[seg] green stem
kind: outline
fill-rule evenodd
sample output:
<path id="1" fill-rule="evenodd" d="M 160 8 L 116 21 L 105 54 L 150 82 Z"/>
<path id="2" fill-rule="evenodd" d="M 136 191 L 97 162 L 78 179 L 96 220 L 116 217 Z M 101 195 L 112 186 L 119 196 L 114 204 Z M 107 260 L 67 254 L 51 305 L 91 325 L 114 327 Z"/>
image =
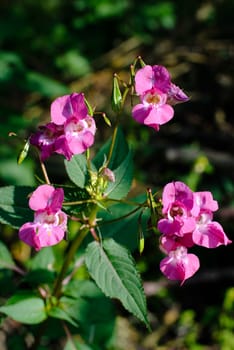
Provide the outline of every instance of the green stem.
<path id="1" fill-rule="evenodd" d="M 64 261 L 63 265 L 61 269 L 55 284 L 52 295 L 56 297 L 57 298 L 60 296 L 62 285 L 63 280 L 65 276 L 69 266 L 77 250 L 81 244 L 83 240 L 89 231 L 89 227 L 85 227 L 85 228 L 81 230 L 72 243 Z"/>
<path id="2" fill-rule="evenodd" d="M 67 202 L 63 202 L 63 206 L 72 206 L 88 203 L 94 203 L 95 205 L 95 199 L 86 199 L 88 200 L 77 201 Z"/>
<path id="3" fill-rule="evenodd" d="M 124 215 L 120 217 L 114 219 L 101 222 L 100 222 L 98 226 L 103 226 L 101 225 L 109 224 L 115 222 L 120 221 L 132 215 L 141 209 L 143 207 L 138 206 L 138 207 Z"/>
<path id="4" fill-rule="evenodd" d="M 70 264 L 76 252 L 80 246 L 86 236 L 90 230 L 90 228 L 94 226 L 96 221 L 96 216 L 98 208 L 95 204 L 90 210 L 88 214 L 88 225 L 81 229 L 73 241 L 67 253 L 63 264 L 57 279 L 53 290 L 52 296 L 54 296 L 57 298 L 60 296 L 62 287 L 62 283 Z"/>
<path id="5" fill-rule="evenodd" d="M 111 143 L 108 155 L 106 164 L 108 165 L 111 159 L 114 148 L 114 147 L 116 140 L 118 129 L 118 123 L 117 123 L 114 129 Z"/>

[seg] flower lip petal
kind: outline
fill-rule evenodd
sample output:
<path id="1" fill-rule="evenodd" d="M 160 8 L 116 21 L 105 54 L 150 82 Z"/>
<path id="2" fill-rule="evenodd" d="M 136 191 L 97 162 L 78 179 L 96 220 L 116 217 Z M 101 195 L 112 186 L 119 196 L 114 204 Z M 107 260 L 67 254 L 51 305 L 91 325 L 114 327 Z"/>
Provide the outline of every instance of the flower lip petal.
<path id="1" fill-rule="evenodd" d="M 149 113 L 145 119 L 144 122 L 145 125 L 150 125 L 148 126 L 155 124 L 162 125 L 166 123 L 172 119 L 174 115 L 174 111 L 172 107 L 168 105 L 164 105 L 159 107 L 154 107 L 150 109 Z"/>
<path id="2" fill-rule="evenodd" d="M 178 246 L 175 250 L 170 252 L 168 257 L 164 258 L 161 262 L 160 265 L 160 269 L 163 274 L 169 279 L 173 280 L 177 280 L 181 281 L 181 284 L 183 284 L 185 280 L 189 278 L 194 275 L 201 265 L 197 256 L 193 254 L 188 254 L 186 248 L 182 246 Z"/>
<path id="3" fill-rule="evenodd" d="M 213 221 L 210 222 L 204 225 L 200 225 L 194 230 L 193 235 L 193 240 L 195 244 L 208 248 L 215 248 L 221 245 L 227 245 L 231 243 L 232 243 L 232 241 L 228 239 L 228 238 L 223 230 L 222 226 L 217 222 Z"/>

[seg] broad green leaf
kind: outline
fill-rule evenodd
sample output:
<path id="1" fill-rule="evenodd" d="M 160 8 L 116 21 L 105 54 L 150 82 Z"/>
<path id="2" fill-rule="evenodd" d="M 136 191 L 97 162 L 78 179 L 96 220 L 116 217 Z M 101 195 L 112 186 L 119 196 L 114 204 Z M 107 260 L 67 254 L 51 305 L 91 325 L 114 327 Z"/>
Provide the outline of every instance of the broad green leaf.
<path id="1" fill-rule="evenodd" d="M 99 298 L 103 297 L 106 298 L 103 293 L 92 280 L 71 280 L 65 288 L 64 293 L 67 296 L 69 296 L 73 298 L 83 297 L 88 298 Z"/>
<path id="2" fill-rule="evenodd" d="M 32 270 L 45 269 L 49 270 L 53 270 L 53 266 L 55 262 L 55 257 L 54 252 L 52 247 L 44 247 L 43 249 L 38 252 L 37 253 L 30 261 L 29 264 L 29 268 Z"/>
<path id="3" fill-rule="evenodd" d="M 105 239 L 106 238 L 113 238 L 117 242 L 125 246 L 131 251 L 133 251 L 138 248 L 139 243 L 138 238 L 139 229 L 143 230 L 145 236 L 147 236 L 147 224 L 150 214 L 148 209 L 146 210 L 137 210 L 137 206 L 133 206 L 123 203 L 119 203 L 112 206 L 108 207 L 109 211 L 104 211 L 99 214 L 102 219 L 100 228 L 101 232 L 101 236 Z M 146 199 L 146 195 L 142 195 L 133 199 L 134 203 L 135 202 L 143 203 Z M 141 215 L 141 227 L 139 227 L 139 219 Z"/>
<path id="4" fill-rule="evenodd" d="M 110 182 L 105 192 L 105 195 L 113 199 L 120 199 L 126 196 L 130 190 L 133 178 L 133 167 L 132 154 L 130 151 L 127 156 L 118 168 L 114 169 L 115 178 L 115 182 Z"/>
<path id="5" fill-rule="evenodd" d="M 69 178 L 75 184 L 80 188 L 84 188 L 86 184 L 88 172 L 87 167 L 87 162 L 86 157 L 82 154 L 78 154 L 80 155 L 74 155 L 70 161 L 66 160 L 64 161 L 66 170 Z"/>
<path id="6" fill-rule="evenodd" d="M 0 268 L 5 268 L 10 269 L 14 268 L 15 264 L 12 258 L 11 254 L 3 242 L 0 241 Z"/>
<path id="7" fill-rule="evenodd" d="M 71 281 L 64 291 L 65 296 L 61 297 L 59 306 L 73 319 L 80 323 L 80 326 L 84 328 L 86 324 L 98 324 L 101 322 L 109 322 L 114 319 L 115 315 L 114 307 L 110 299 L 106 297 L 103 293 L 96 285 L 93 281 L 85 280 L 74 280 L 76 281 Z M 92 311 L 95 307 L 95 313 Z"/>
<path id="8" fill-rule="evenodd" d="M 15 228 L 18 228 L 26 222 L 29 222 L 33 220 L 33 212 L 28 206 L 28 196 L 35 188 L 31 187 L 11 186 L 8 186 L 0 188 L 0 222 L 11 226 Z"/>
<path id="9" fill-rule="evenodd" d="M 89 244 L 86 250 L 85 259 L 88 270 L 91 276 L 106 296 L 119 299 L 122 303 L 124 307 L 142 321 L 149 327 L 147 316 L 146 301 L 140 277 L 136 269 L 134 260 L 126 248 L 118 244 L 113 239 L 103 240 L 103 244 L 100 244 L 96 241 Z"/>
<path id="10" fill-rule="evenodd" d="M 67 298 L 66 302 L 67 306 L 64 310 L 74 319 L 79 323 L 79 332 L 84 340 L 90 343 L 90 337 L 92 334 L 92 346 L 100 345 L 102 350 L 106 342 L 109 341 L 113 334 L 115 323 L 116 314 L 114 305 L 111 299 L 108 299 L 92 280 L 73 280 L 65 287 L 64 294 Z M 64 300 L 65 300 L 63 296 L 63 305 L 65 305 Z"/>
<path id="11" fill-rule="evenodd" d="M 129 153 L 129 148 L 127 142 L 121 129 L 119 128 L 117 132 L 116 138 L 111 158 L 109 163 L 108 166 L 111 170 L 117 169 L 121 164 Z M 107 158 L 111 144 L 112 139 L 109 139 L 101 148 L 94 158 L 93 162 L 98 169 L 102 166 L 105 159 Z"/>
<path id="12" fill-rule="evenodd" d="M 86 203 L 82 203 L 82 201 L 84 201 L 90 198 L 90 196 L 86 189 L 77 187 L 78 186 L 70 187 L 66 186 L 65 188 L 64 186 L 64 198 L 65 196 L 64 202 L 81 202 L 81 203 L 82 204 L 70 205 L 64 205 L 64 208 L 67 213 L 72 214 L 80 213 L 85 209 L 87 205 Z"/>
<path id="13" fill-rule="evenodd" d="M 8 300 L 6 305 L 0 307 L 0 311 L 6 315 L 19 322 L 26 324 L 36 324 L 40 323 L 45 320 L 47 316 L 44 303 L 42 299 L 28 292 L 21 292 L 13 296 Z"/>
<path id="14" fill-rule="evenodd" d="M 74 326 L 77 327 L 78 325 L 74 318 L 69 315 L 69 307 L 74 310 L 74 308 L 78 311 L 75 307 L 77 307 L 76 306 L 73 299 L 69 300 L 68 298 L 64 297 L 63 296 L 60 300 L 59 306 L 52 307 L 48 312 L 48 315 L 51 317 L 64 320 L 68 322 Z"/>

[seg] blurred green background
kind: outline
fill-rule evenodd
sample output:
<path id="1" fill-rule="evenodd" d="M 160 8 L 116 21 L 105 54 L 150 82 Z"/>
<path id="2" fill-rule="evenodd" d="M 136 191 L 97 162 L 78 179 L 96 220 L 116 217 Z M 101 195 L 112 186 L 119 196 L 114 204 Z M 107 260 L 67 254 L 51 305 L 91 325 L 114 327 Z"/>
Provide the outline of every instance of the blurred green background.
<path id="1" fill-rule="evenodd" d="M 0 109 L 1 127 L 0 160 L 0 185 L 32 185 L 36 183 L 35 173 L 41 176 L 34 152 L 19 167 L 16 160 L 25 139 L 35 130 L 37 125 L 49 121 L 50 102 L 58 96 L 74 91 L 84 91 L 91 105 L 107 113 L 109 118 L 113 116 L 110 106 L 111 84 L 113 73 L 117 72 L 123 79 L 128 78 L 127 71 L 136 57 L 140 54 L 146 63 L 166 65 L 175 81 L 191 98 L 188 103 L 176 106 L 175 117 L 170 123 L 162 127 L 158 133 L 136 124 L 131 117 L 131 106 L 127 104 L 123 121 L 123 129 L 135 153 L 135 169 L 136 179 L 133 192 L 138 193 L 148 186 L 159 188 L 169 181 L 183 180 L 194 189 L 211 190 L 220 204 L 220 210 L 217 215 L 230 239 L 234 239 L 234 134 L 233 111 L 234 89 L 234 0 L 198 1 L 193 0 L 161 1 L 119 0 L 115 2 L 108 0 L 1 0 L 0 9 Z M 146 243 L 145 253 L 141 258 L 136 252 L 135 256 L 144 278 L 152 326 L 152 333 L 148 333 L 121 309 L 118 324 L 117 350 L 153 349 L 234 350 L 234 276 L 233 245 L 208 251 L 202 248 L 197 251 L 201 261 L 201 268 L 195 277 L 185 283 L 183 287 L 167 282 L 161 277 L 158 267 L 157 244 L 152 237 Z M 53 182 L 62 181 L 64 176 L 62 160 L 56 156 L 47 163 Z M 1 227 L 3 239 L 7 241 L 17 260 L 22 258 L 15 247 L 15 234 L 5 227 Z M 111 134 L 101 118 L 97 122 L 98 127 L 96 148 Z M 8 136 L 13 131 L 17 136 Z"/>

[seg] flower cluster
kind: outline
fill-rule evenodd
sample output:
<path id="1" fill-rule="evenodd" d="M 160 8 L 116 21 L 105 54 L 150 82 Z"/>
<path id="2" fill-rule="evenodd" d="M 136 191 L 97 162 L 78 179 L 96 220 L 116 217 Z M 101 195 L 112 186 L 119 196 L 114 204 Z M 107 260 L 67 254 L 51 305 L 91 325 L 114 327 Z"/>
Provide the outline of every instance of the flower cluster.
<path id="1" fill-rule="evenodd" d="M 187 101 L 188 97 L 181 89 L 171 82 L 170 74 L 165 67 L 158 65 L 151 66 L 147 65 L 136 72 L 135 81 L 135 88 L 136 92 L 140 97 L 141 103 L 133 107 L 132 113 L 135 120 L 140 123 L 153 128 L 158 132 L 160 125 L 164 124 L 173 119 L 174 111 L 172 106 L 178 103 Z"/>
<path id="2" fill-rule="evenodd" d="M 60 97 L 53 102 L 51 106 L 51 122 L 40 127 L 38 132 L 34 134 L 30 137 L 30 143 L 38 147 L 41 153 L 41 160 L 44 161 L 53 153 L 63 154 L 69 161 L 74 154 L 81 154 L 94 143 L 94 137 L 96 130 L 95 120 L 88 114 L 88 110 L 85 101 L 83 93 L 73 93 L 73 94 Z"/>
<path id="3" fill-rule="evenodd" d="M 215 248 L 221 245 L 226 245 L 231 243 L 224 232 L 222 226 L 217 222 L 213 221 L 213 212 L 218 209 L 217 201 L 214 200 L 211 193 L 206 191 L 202 192 L 194 192 L 186 185 L 182 182 L 178 181 L 169 183 L 164 187 L 162 198 L 162 210 L 163 218 L 158 221 L 158 229 L 162 234 L 160 238 L 160 246 L 162 251 L 169 255 L 161 261 L 160 268 L 163 274 L 168 278 L 174 280 L 179 280 L 183 283 L 187 279 L 193 275 L 199 268 L 199 260 L 195 254 L 188 253 L 188 249 L 195 245 L 202 246 L 208 248 Z"/>
<path id="4" fill-rule="evenodd" d="M 194 274 L 199 268 L 200 264 L 197 256 L 188 252 L 188 249 L 196 245 L 208 248 L 213 248 L 231 243 L 224 232 L 222 226 L 217 222 L 213 221 L 213 213 L 218 209 L 218 205 L 210 192 L 194 192 L 182 182 L 177 181 L 167 184 L 164 188 L 162 196 L 162 217 L 157 224 L 158 229 L 161 233 L 160 242 L 160 248 L 167 256 L 160 262 L 160 269 L 167 278 L 183 282 Z M 54 153 L 62 154 L 69 161 L 73 155 L 82 153 L 93 144 L 96 131 L 96 125 L 93 117 L 88 114 L 88 110 L 83 93 L 74 93 L 57 98 L 51 105 L 51 121 L 47 124 L 40 127 L 38 132 L 30 136 L 30 143 L 34 145 L 39 149 L 42 162 Z M 167 69 L 159 65 L 146 65 L 135 73 L 135 90 L 140 99 L 140 103 L 133 107 L 132 113 L 135 120 L 158 131 L 161 125 L 172 119 L 174 114 L 173 105 L 188 101 L 188 96 L 177 86 L 171 82 L 171 78 Z M 37 250 L 44 247 L 53 245 L 63 240 L 67 225 L 67 215 L 61 210 L 64 197 L 63 189 L 55 189 L 50 185 L 41 185 L 33 193 L 29 201 L 30 208 L 35 211 L 33 222 L 26 223 L 19 229 L 19 238 Z M 108 182 L 115 182 L 115 174 L 108 168 L 103 166 L 97 173 L 90 172 L 90 186 L 87 190 L 93 198 L 101 193 L 100 201 Z M 121 93 L 115 79 L 116 93 L 112 95 L 118 96 L 116 104 L 120 101 L 122 106 Z M 93 185 L 92 181 L 99 184 L 100 191 Z M 92 192 L 96 188 L 96 193 Z"/>
<path id="5" fill-rule="evenodd" d="M 34 221 L 25 223 L 19 230 L 19 235 L 20 239 L 37 250 L 39 250 L 43 247 L 51 246 L 56 244 L 61 241 L 64 237 L 67 226 L 67 215 L 61 210 L 64 197 L 63 189 L 54 189 L 54 187 L 50 185 L 45 184 L 38 187 L 32 194 L 29 201 L 29 206 L 34 212 Z"/>

